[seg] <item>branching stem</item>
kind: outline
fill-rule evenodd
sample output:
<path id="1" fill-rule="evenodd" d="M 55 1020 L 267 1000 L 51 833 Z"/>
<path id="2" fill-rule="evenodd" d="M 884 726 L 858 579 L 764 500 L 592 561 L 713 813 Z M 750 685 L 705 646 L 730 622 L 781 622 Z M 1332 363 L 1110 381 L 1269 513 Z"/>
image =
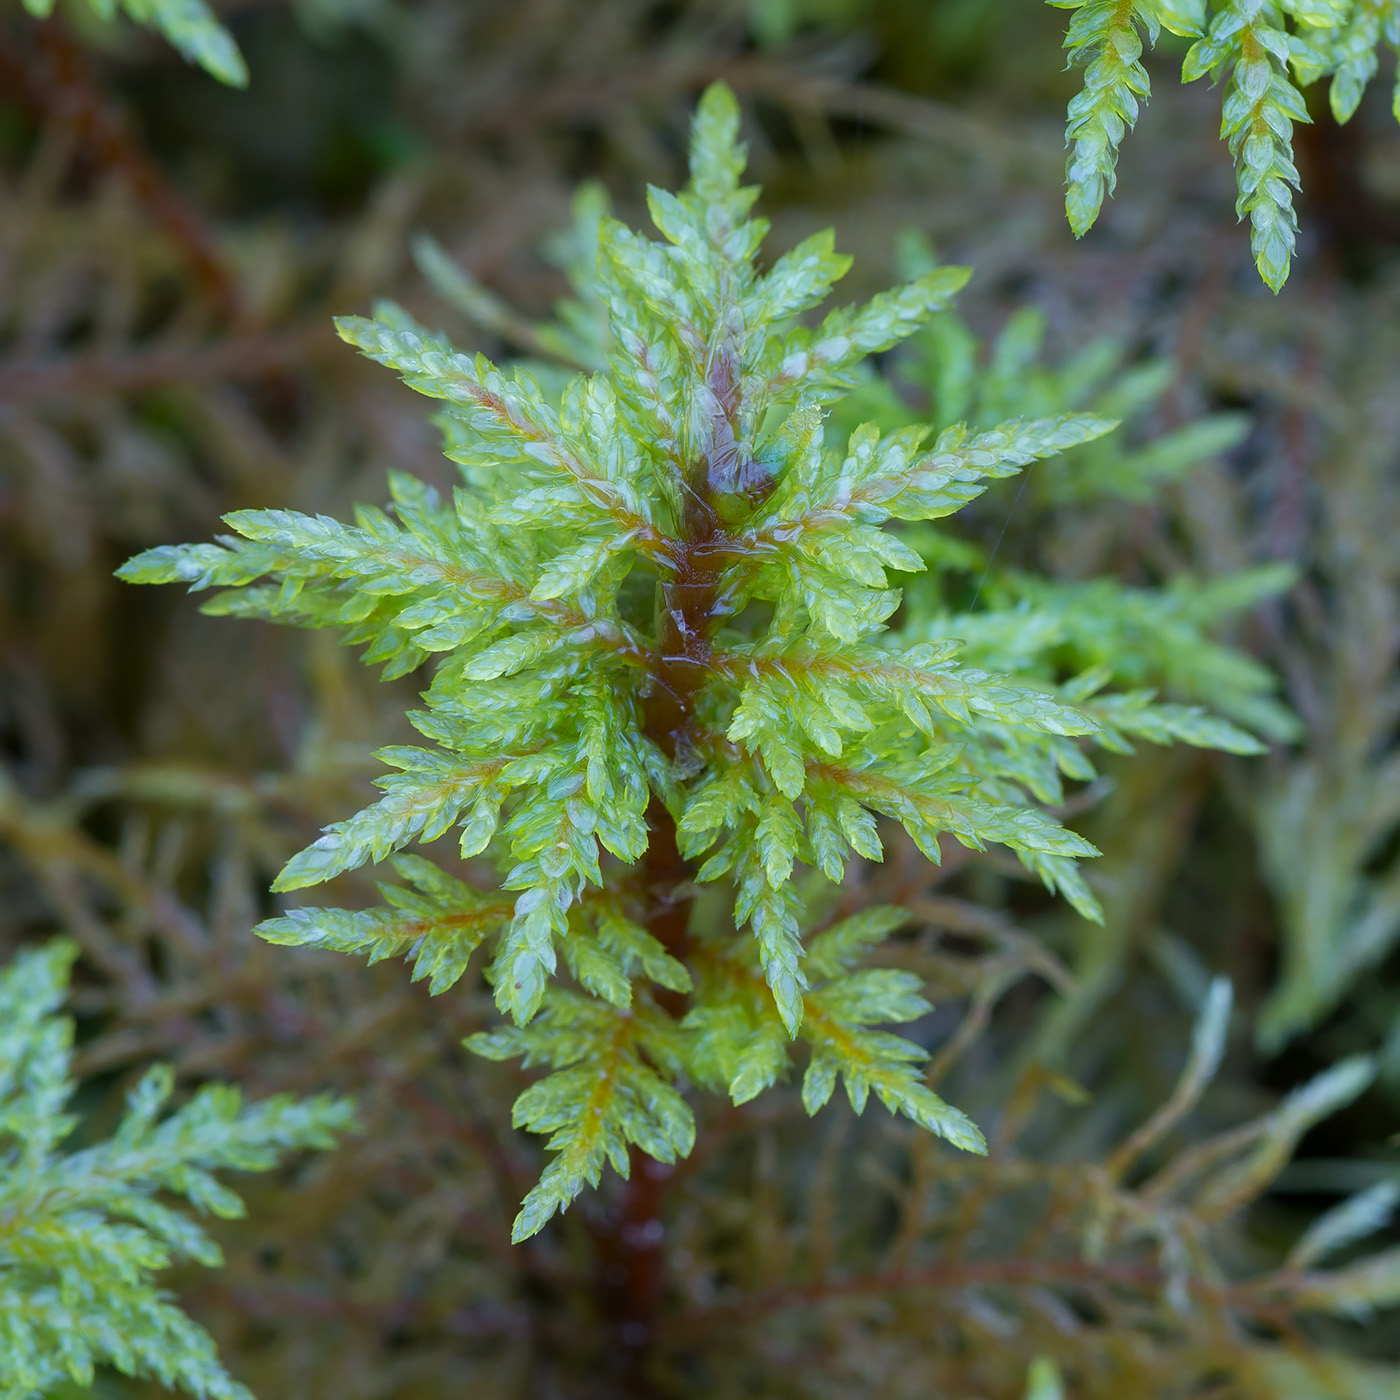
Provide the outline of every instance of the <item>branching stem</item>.
<path id="1" fill-rule="evenodd" d="M 715 488 L 734 467 L 737 376 L 730 358 L 721 350 L 709 374 L 714 406 L 709 445 L 686 475 L 681 537 L 673 544 L 674 573 L 661 584 L 661 616 L 653 668 L 655 685 L 646 709 L 647 734 L 672 758 L 694 744 L 694 700 L 711 671 L 711 638 L 718 614 L 718 581 L 730 540 L 715 507 Z M 630 1175 L 617 1211 L 595 1235 L 600 1276 L 600 1296 L 613 1333 L 612 1357 L 626 1395 L 648 1400 L 659 1394 L 647 1372 L 665 1287 L 664 1195 L 675 1169 L 633 1148 L 630 1153 Z M 675 957 L 685 962 L 688 951 L 692 873 L 679 851 L 674 818 L 661 802 L 653 799 L 648 814 L 649 846 L 641 867 L 647 930 Z M 665 1011 L 677 1018 L 685 1012 L 685 997 L 659 989 L 653 995 Z"/>

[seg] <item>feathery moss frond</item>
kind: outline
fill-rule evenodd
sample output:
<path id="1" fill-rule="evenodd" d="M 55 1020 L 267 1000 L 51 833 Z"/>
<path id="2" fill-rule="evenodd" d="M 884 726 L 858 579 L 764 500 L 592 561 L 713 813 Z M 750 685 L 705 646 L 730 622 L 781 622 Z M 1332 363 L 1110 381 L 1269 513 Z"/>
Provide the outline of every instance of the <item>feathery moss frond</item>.
<path id="1" fill-rule="evenodd" d="M 111 1139 L 64 1155 L 57 1149 L 77 1121 L 64 1111 L 77 1088 L 71 1078 L 73 1024 L 58 1015 L 76 948 L 58 941 L 21 956 L 0 973 L 0 1356 L 5 1360 L 0 1392 L 7 1400 L 35 1400 L 66 1379 L 88 1386 L 99 1364 L 210 1400 L 251 1400 L 250 1393 L 221 1366 L 211 1337 L 155 1286 L 153 1275 L 179 1259 L 214 1267 L 222 1261 L 217 1244 L 188 1215 L 162 1202 L 160 1195 L 183 1197 L 200 1212 L 233 1219 L 243 1214 L 243 1202 L 213 1174 L 222 1170 L 267 1171 L 291 1151 L 329 1147 L 353 1122 L 350 1103 L 327 1096 L 298 1101 L 285 1094 L 245 1107 L 236 1088 L 208 1085 L 183 1106 L 167 1113 L 174 1077 L 165 1066 L 150 1069 L 128 1096 L 127 1112 Z"/>
<path id="2" fill-rule="evenodd" d="M 815 1112 L 841 1078 L 858 1110 L 871 1096 L 963 1149 L 982 1151 L 981 1134 L 921 1079 L 922 1050 L 885 1030 L 928 1010 L 913 975 L 853 964 L 899 922 L 894 914 L 809 938 L 809 873 L 839 883 L 851 858 L 880 859 L 882 821 L 900 825 L 933 862 L 948 837 L 976 851 L 1000 845 L 1091 919 L 1098 905 L 1075 865 L 1096 850 L 1050 812 L 1067 781 L 1092 779 L 1089 744 L 1124 750 L 1130 737 L 1253 750 L 1246 715 L 1216 716 L 1216 691 L 1156 702 L 1138 643 L 1114 671 L 1062 676 L 1048 661 L 1090 646 L 1095 619 L 1132 613 L 1118 592 L 1096 609 L 998 575 L 998 613 L 959 618 L 920 602 L 892 627 L 902 596 L 891 577 L 930 578 L 932 526 L 1029 465 L 1094 450 L 1117 414 L 1067 402 L 1079 391 L 1060 383 L 988 422 L 844 424 L 842 400 L 860 404 L 871 356 L 934 335 L 967 270 L 929 265 L 865 305 L 813 316 L 850 264 L 820 232 L 759 270 L 766 223 L 753 217 L 736 100 L 722 84 L 706 92 L 693 123 L 689 186 L 648 192 L 657 242 L 623 227 L 592 197 L 582 203 L 567 259 L 576 295 L 565 327 L 527 324 L 481 294 L 426 244 L 419 257 L 458 306 L 535 355 L 554 355 L 582 372 L 501 368 L 420 331 L 402 314 L 337 322 L 342 336 L 441 405 L 447 451 L 464 478 L 451 503 L 397 474 L 388 509 L 360 508 L 353 526 L 287 511 L 236 511 L 220 544 L 150 550 L 121 569 L 125 579 L 221 588 L 207 610 L 337 629 L 390 675 L 432 667 L 414 724 L 429 744 L 382 750 L 384 796 L 291 859 L 275 888 L 295 891 L 391 856 L 413 891 L 387 886 L 380 910 L 294 909 L 260 927 L 271 941 L 410 958 L 435 993 L 454 985 L 477 947 L 508 1027 L 472 1038 L 473 1050 L 551 1068 L 517 1103 L 516 1124 L 547 1135 L 554 1155 L 516 1223 L 518 1239 L 537 1230 L 610 1163 L 626 1173 L 633 1149 L 667 1162 L 688 1152 L 695 1128 L 681 1086 L 696 1084 L 746 1102 L 788 1073 L 796 1041 L 809 1047 L 803 1100 Z M 463 857 L 495 860 L 500 889 L 490 892 L 402 851 L 455 830 Z M 720 884 L 733 919 L 721 933 L 690 928 L 695 886 Z M 1168 448 L 1138 479 L 1170 474 L 1222 436 Z M 1162 380 L 1118 383 L 1117 404 L 1133 410 Z"/>

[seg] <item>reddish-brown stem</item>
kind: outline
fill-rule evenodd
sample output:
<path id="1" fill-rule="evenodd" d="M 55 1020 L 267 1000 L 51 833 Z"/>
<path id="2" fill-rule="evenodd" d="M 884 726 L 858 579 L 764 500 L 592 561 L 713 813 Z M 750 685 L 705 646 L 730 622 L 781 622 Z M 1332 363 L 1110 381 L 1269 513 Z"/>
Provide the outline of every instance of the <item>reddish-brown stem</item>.
<path id="1" fill-rule="evenodd" d="M 601 1302 L 612 1329 L 612 1367 L 621 1378 L 627 1394 L 645 1398 L 655 1394 L 645 1371 L 665 1286 L 665 1226 L 662 1214 L 663 1194 L 675 1169 L 632 1147 L 629 1153 L 630 1175 L 616 1214 L 595 1231 Z M 688 949 L 691 900 L 687 890 L 689 872 L 677 845 L 675 823 L 663 805 L 654 799 L 648 812 L 649 846 L 642 867 L 641 891 L 646 905 L 648 930 L 672 956 L 684 960 Z M 684 1013 L 686 997 L 668 989 L 655 989 L 652 997 L 667 1013 L 677 1018 Z"/>
<path id="2" fill-rule="evenodd" d="M 658 1394 L 648 1369 L 665 1287 L 665 1224 L 663 1216 L 663 1196 L 674 1167 L 654 1160 L 635 1147 L 629 1151 L 630 1175 L 617 1211 L 595 1232 L 600 1304 L 610 1326 L 608 1368 L 618 1379 L 623 1395 L 649 1400 Z"/>
<path id="3" fill-rule="evenodd" d="M 648 930 L 674 958 L 684 961 L 689 950 L 689 924 L 691 900 L 687 890 L 690 872 L 678 848 L 675 823 L 663 805 L 654 798 L 648 810 L 649 844 L 642 866 L 643 895 L 646 901 Z M 683 1015 L 686 998 L 681 994 L 657 987 L 651 995 L 671 1016 Z"/>
<path id="4" fill-rule="evenodd" d="M 719 579 L 727 536 L 715 506 L 716 491 L 751 493 L 752 486 L 736 446 L 737 370 L 733 355 L 721 350 L 710 370 L 713 412 L 708 444 L 687 476 L 680 534 L 672 554 L 673 573 L 663 582 L 657 651 L 653 660 L 654 687 L 645 709 L 647 735 L 671 758 L 683 755 L 693 742 L 694 701 L 710 672 L 711 638 L 717 619 Z M 595 1231 L 601 1303 L 612 1329 L 611 1360 L 624 1394 L 646 1400 L 657 1395 L 649 1365 L 665 1288 L 664 1194 L 675 1169 L 632 1148 L 629 1179 L 615 1214 Z M 689 947 L 691 873 L 679 849 L 675 821 L 662 802 L 654 799 L 648 812 L 649 846 L 642 865 L 640 885 L 648 931 L 675 957 L 684 961 Z M 679 1017 L 685 1010 L 685 997 L 659 988 L 653 998 L 670 1015 Z"/>
<path id="5" fill-rule="evenodd" d="M 710 643 L 720 559 L 705 549 L 717 536 L 720 527 L 707 493 L 702 495 L 697 483 L 691 481 L 686 488 L 684 528 L 673 576 L 662 584 L 662 607 L 654 669 L 655 688 L 647 703 L 645 720 L 648 734 L 672 758 L 689 742 L 694 697 L 707 676 L 711 647 Z M 653 838 L 659 833 L 653 822 Z"/>

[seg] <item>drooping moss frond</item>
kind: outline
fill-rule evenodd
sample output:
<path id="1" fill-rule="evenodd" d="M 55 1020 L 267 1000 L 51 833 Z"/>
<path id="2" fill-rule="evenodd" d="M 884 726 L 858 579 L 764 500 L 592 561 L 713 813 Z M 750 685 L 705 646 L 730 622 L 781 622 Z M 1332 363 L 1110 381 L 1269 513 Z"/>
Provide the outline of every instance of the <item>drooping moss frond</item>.
<path id="1" fill-rule="evenodd" d="M 1298 230 L 1292 195 L 1300 183 L 1292 151 L 1292 125 L 1310 120 L 1300 89 L 1330 75 L 1329 101 L 1337 122 L 1349 121 L 1378 66 L 1377 51 L 1382 42 L 1400 52 L 1400 7 L 1392 0 L 1046 0 L 1050 4 L 1074 10 L 1065 44 L 1071 63 L 1085 67 L 1084 89 L 1069 103 L 1067 139 L 1074 146 L 1068 165 L 1067 213 L 1077 237 L 1093 226 L 1106 192 L 1112 194 L 1119 146 L 1150 89 L 1142 58 L 1143 36 L 1154 45 L 1162 28 L 1196 39 L 1182 63 L 1183 82 L 1207 76 L 1224 84 L 1221 132 L 1234 160 L 1239 190 L 1237 212 L 1251 222 L 1251 247 L 1262 279 L 1277 293 L 1287 279 Z"/>

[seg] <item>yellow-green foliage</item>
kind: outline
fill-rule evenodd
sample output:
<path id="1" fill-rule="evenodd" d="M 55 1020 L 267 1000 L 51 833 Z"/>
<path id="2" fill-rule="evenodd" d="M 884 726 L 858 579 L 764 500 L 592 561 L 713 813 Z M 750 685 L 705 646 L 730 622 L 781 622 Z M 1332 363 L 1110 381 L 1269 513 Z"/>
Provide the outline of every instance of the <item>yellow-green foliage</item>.
<path id="1" fill-rule="evenodd" d="M 1298 723 L 1274 697 L 1275 682 L 1266 667 L 1211 638 L 1226 619 L 1289 587 L 1295 574 L 1284 564 L 1268 565 L 1209 580 L 1179 573 L 1161 588 L 1130 587 L 1107 577 L 1050 578 L 1008 558 L 1007 551 L 924 527 L 904 533 L 928 567 L 906 590 L 907 629 L 928 637 L 953 636 L 965 642 L 963 656 L 988 669 L 1064 686 L 1101 725 L 1100 745 L 1127 753 L 1129 735 L 1158 743 L 1183 742 L 1245 754 L 1259 748 L 1237 725 L 1278 742 L 1297 738 Z M 864 381 L 832 414 L 839 430 L 869 418 L 889 432 L 923 419 L 939 429 L 964 421 L 975 428 L 1067 410 L 1094 413 L 1122 422 L 1123 430 L 1087 441 L 1037 465 L 1008 504 L 1008 529 L 1018 515 L 1031 531 L 1104 505 L 1148 503 L 1210 458 L 1239 444 L 1249 425 L 1240 413 L 1207 414 L 1172 431 L 1144 438 L 1137 426 L 1158 405 L 1175 371 L 1162 359 L 1127 364 L 1124 347 L 1110 337 L 1091 342 L 1062 364 L 1049 364 L 1043 352 L 1045 317 L 1035 309 L 1014 313 L 993 343 L 985 347 L 954 311 L 944 312 L 905 343 L 896 364 Z M 905 235 L 900 252 L 911 274 L 935 266 L 933 250 L 915 235 Z M 1055 787 L 1042 800 L 1061 800 Z"/>
<path id="2" fill-rule="evenodd" d="M 218 1246 L 192 1218 L 159 1200 L 160 1194 L 183 1197 L 202 1213 L 233 1219 L 244 1213 L 241 1199 L 213 1175 L 220 1170 L 267 1171 L 294 1150 L 330 1147 L 352 1120 L 349 1102 L 324 1096 L 298 1102 L 285 1094 L 244 1108 L 236 1088 L 208 1085 L 177 1111 L 165 1114 L 174 1079 L 164 1066 L 149 1070 L 130 1094 L 125 1116 L 111 1139 L 64 1154 L 58 1149 L 78 1121 L 66 1111 L 76 1087 L 71 1078 L 73 1023 L 57 1015 L 77 947 L 58 941 L 21 956 L 0 973 L 0 1395 L 6 1400 L 34 1400 L 67 1378 L 88 1386 L 99 1364 L 213 1400 L 251 1400 L 250 1393 L 223 1370 L 209 1335 L 156 1287 L 153 1274 L 182 1259 L 213 1267 L 222 1262 Z"/>
<path id="3" fill-rule="evenodd" d="M 1276 293 L 1286 281 L 1298 231 L 1292 196 L 1299 183 L 1292 150 L 1293 123 L 1310 121 L 1300 89 L 1330 74 L 1330 105 L 1337 122 L 1348 121 L 1378 67 L 1377 50 L 1383 40 L 1393 50 L 1400 49 L 1400 5 L 1394 0 L 1047 0 L 1051 4 L 1074 11 L 1065 44 L 1072 63 L 1085 66 L 1085 88 L 1069 103 L 1067 139 L 1073 145 L 1067 167 L 1067 212 L 1076 236 L 1088 231 L 1097 217 L 1105 194 L 1113 191 L 1118 148 L 1151 87 L 1141 59 L 1144 38 L 1155 45 L 1162 28 L 1194 40 L 1182 66 L 1183 82 L 1208 76 L 1224 85 L 1221 132 L 1234 159 L 1238 181 L 1238 214 L 1250 217 L 1252 250 L 1262 278 Z M 1400 91 L 1397 87 L 1396 110 L 1400 119 Z"/>
<path id="4" fill-rule="evenodd" d="M 629 1145 L 665 1163 L 690 1153 L 695 1131 L 687 1083 L 748 1101 L 788 1072 L 796 1039 L 808 1043 L 802 1101 L 815 1114 L 841 1079 L 858 1111 L 870 1095 L 962 1148 L 982 1151 L 982 1134 L 915 1071 L 925 1051 L 875 1026 L 914 1020 L 929 1009 L 913 974 L 859 964 L 905 917 L 880 907 L 825 927 L 812 881 L 840 882 L 852 857 L 881 858 L 880 819 L 897 825 L 936 863 L 946 837 L 975 850 L 999 844 L 1092 919 L 1098 906 L 1075 863 L 1095 850 L 1047 811 L 1069 780 L 1093 779 L 1087 745 L 1124 749 L 1129 736 L 1257 751 L 1259 741 L 1231 721 L 1136 690 L 1109 693 L 1116 669 L 1089 655 L 1066 676 L 1036 660 L 1060 620 L 1028 583 L 968 646 L 934 607 L 901 608 L 889 573 L 921 574 L 929 565 L 900 529 L 952 515 L 998 479 L 1104 435 L 1114 420 L 1096 412 L 1056 412 L 977 425 L 860 427 L 830 444 L 824 416 L 861 381 L 861 363 L 927 327 L 967 279 L 965 268 L 933 267 L 868 303 L 801 324 L 848 268 L 827 231 L 809 237 L 761 272 L 755 264 L 767 223 L 752 218 L 734 96 L 714 86 L 694 118 L 689 188 L 648 195 L 661 244 L 642 238 L 585 201 L 574 253 L 586 248 L 571 342 L 516 324 L 425 248 L 421 256 L 465 308 L 601 367 L 547 391 L 540 377 L 460 353 L 389 306 L 378 321 L 342 319 L 341 336 L 442 404 L 447 451 L 465 478 L 450 503 L 403 473 L 391 479 L 392 511 L 361 507 L 353 526 L 283 510 L 235 511 L 220 543 L 151 549 L 122 568 L 126 580 L 224 587 L 205 610 L 338 629 L 392 676 L 433 663 L 424 708 L 409 717 L 431 745 L 383 749 L 385 796 L 291 859 L 274 888 L 300 890 L 458 828 L 461 855 L 497 860 L 500 892 L 476 889 L 417 856 L 395 858 L 415 892 L 386 886 L 387 907 L 363 912 L 302 907 L 260 926 L 271 941 L 387 956 L 407 952 L 438 992 L 454 984 L 484 942 L 497 1004 L 514 1024 L 470 1038 L 471 1050 L 553 1070 L 516 1101 L 515 1122 L 547 1135 L 557 1154 L 516 1220 L 516 1238 L 532 1235 L 610 1162 L 626 1175 Z M 1091 620 L 1149 609 L 1132 627 L 1163 630 L 1151 607 L 1106 584 L 1081 611 Z M 690 921 L 691 883 L 727 887 L 733 921 Z M 979 653 L 1011 659 L 999 675 L 965 659 Z M 1198 623 L 1185 621 L 1185 642 L 1204 646 Z"/>

